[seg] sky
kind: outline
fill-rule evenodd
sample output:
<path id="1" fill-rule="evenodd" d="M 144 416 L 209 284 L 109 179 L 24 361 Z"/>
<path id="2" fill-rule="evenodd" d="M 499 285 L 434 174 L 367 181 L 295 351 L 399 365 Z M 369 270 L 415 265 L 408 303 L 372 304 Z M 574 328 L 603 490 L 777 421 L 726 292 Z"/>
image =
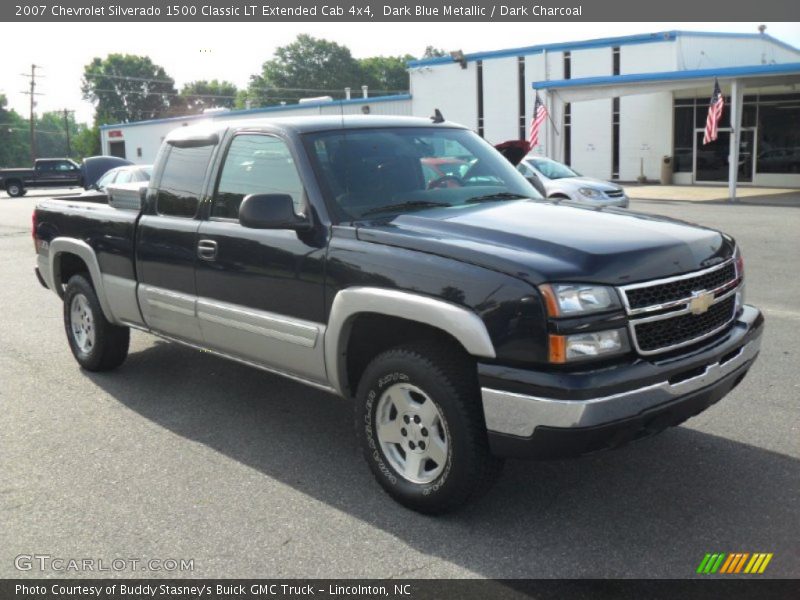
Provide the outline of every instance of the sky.
<path id="1" fill-rule="evenodd" d="M 21 23 L 4 29 L 0 45 L 0 93 L 6 94 L 10 106 L 25 116 L 29 114 L 28 96 L 20 93 L 26 90 L 31 63 L 41 66 L 37 89 L 37 112 L 66 109 L 74 110 L 78 122 L 92 121 L 93 106 L 81 98 L 80 85 L 83 68 L 94 57 L 116 52 L 148 56 L 176 80 L 176 86 L 199 79 L 225 79 L 245 88 L 251 74 L 259 72 L 262 63 L 271 57 L 275 48 L 290 43 L 300 32 L 345 44 L 357 58 L 379 55 L 421 55 L 428 44 L 449 51 L 459 49 L 466 53 L 541 44 L 645 33 L 677 29 L 684 30 L 756 33 L 759 23 L 642 23 L 334 23 L 284 23 L 277 25 L 261 23 L 194 23 L 185 25 L 170 23 Z M 767 34 L 800 48 L 800 23 L 767 23 Z"/>

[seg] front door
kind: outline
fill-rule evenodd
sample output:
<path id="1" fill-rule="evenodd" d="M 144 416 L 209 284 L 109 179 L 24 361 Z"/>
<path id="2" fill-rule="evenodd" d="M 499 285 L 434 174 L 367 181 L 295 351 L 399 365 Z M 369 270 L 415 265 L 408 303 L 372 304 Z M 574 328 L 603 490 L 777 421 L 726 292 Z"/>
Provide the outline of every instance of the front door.
<path id="1" fill-rule="evenodd" d="M 278 193 L 292 195 L 298 215 L 307 210 L 303 186 L 289 145 L 281 138 L 266 134 L 243 133 L 231 138 L 211 203 L 209 218 L 201 224 L 198 237 L 199 257 L 196 274 L 198 300 L 197 311 L 199 321 L 207 347 L 274 369 L 321 383 L 326 381 L 323 356 L 324 312 L 323 288 L 325 249 L 314 234 L 305 234 L 290 230 L 245 229 L 238 221 L 239 207 L 245 195 L 259 193 Z"/>
<path id="2" fill-rule="evenodd" d="M 138 298 L 144 320 L 150 329 L 185 340 L 198 343 L 203 341 L 196 314 L 197 302 L 195 280 L 197 233 L 200 224 L 199 209 L 205 174 L 213 151 L 213 145 L 194 147 L 169 147 L 163 168 L 161 180 L 156 182 L 157 196 L 154 203 L 148 199 L 147 212 L 138 220 L 136 249 L 137 255 Z"/>
<path id="3" fill-rule="evenodd" d="M 731 130 L 727 128 L 719 129 L 717 140 L 703 146 L 704 129 L 697 128 L 695 132 L 694 163 L 694 181 L 700 183 L 727 182 L 729 177 L 729 159 Z M 742 129 L 740 136 L 738 182 L 749 183 L 753 181 L 756 132 L 754 128 Z"/>

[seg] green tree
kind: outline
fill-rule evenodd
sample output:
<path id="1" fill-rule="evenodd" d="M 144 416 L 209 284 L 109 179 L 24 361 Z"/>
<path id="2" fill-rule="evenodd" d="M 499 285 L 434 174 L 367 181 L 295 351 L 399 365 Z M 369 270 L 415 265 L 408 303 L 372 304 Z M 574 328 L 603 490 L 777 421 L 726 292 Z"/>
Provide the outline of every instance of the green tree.
<path id="1" fill-rule="evenodd" d="M 360 64 L 353 58 L 349 49 L 334 42 L 315 38 L 306 34 L 300 34 L 295 41 L 276 50 L 274 58 L 263 63 L 261 73 L 252 76 L 248 88 L 248 98 L 254 107 L 278 104 L 283 101 L 293 104 L 303 97 L 323 95 L 333 95 L 347 87 L 358 88 L 361 84 Z"/>
<path id="2" fill-rule="evenodd" d="M 404 92 L 408 90 L 410 85 L 408 71 L 406 65 L 408 61 L 414 58 L 410 55 L 387 57 L 380 56 L 367 58 L 359 60 L 359 64 L 361 71 L 361 85 L 368 85 L 370 89 L 382 94 Z"/>
<path id="3" fill-rule="evenodd" d="M 163 67 L 153 63 L 149 57 L 115 53 L 108 55 L 105 59 L 95 58 L 85 67 L 81 88 L 84 99 L 91 101 L 95 106 L 96 115 L 95 122 L 99 124 L 145 120 L 184 113 L 185 109 L 183 101 L 177 94 L 173 79 L 169 77 Z"/>
<path id="4" fill-rule="evenodd" d="M 7 97 L 0 93 L 0 168 L 26 166 L 30 161 L 29 126 L 28 120 L 19 115 L 16 111 L 7 109 Z"/>
<path id="5" fill-rule="evenodd" d="M 101 155 L 100 129 L 95 123 L 92 127 L 84 126 L 75 137 L 73 144 L 73 155 L 77 158 L 81 159 L 90 156 Z"/>
<path id="6" fill-rule="evenodd" d="M 185 84 L 181 90 L 180 95 L 190 113 L 202 113 L 205 109 L 220 108 L 231 108 L 235 106 L 238 92 L 237 88 L 232 82 L 215 80 L 200 80 Z"/>
<path id="7" fill-rule="evenodd" d="M 74 142 L 88 126 L 76 122 L 72 113 L 68 112 L 65 120 L 64 111 L 53 111 L 44 113 L 36 118 L 36 127 L 37 153 L 38 157 L 70 157 L 79 159 L 83 157 L 77 150 Z"/>
<path id="8" fill-rule="evenodd" d="M 431 45 L 426 46 L 422 59 L 423 58 L 433 58 L 446 56 L 448 53 L 441 49 L 435 47 Z"/>

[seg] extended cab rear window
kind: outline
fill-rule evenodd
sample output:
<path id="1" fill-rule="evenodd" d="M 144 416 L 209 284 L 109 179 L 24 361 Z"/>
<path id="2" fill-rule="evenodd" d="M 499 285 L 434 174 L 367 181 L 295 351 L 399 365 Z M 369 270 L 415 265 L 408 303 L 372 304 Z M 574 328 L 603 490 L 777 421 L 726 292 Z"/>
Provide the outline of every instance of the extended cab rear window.
<path id="1" fill-rule="evenodd" d="M 157 213 L 162 215 L 191 218 L 197 214 L 205 174 L 214 146 L 210 145 L 195 147 L 186 147 L 170 146 L 169 153 L 164 164 L 162 177 L 158 187 L 158 194 L 156 206 Z"/>

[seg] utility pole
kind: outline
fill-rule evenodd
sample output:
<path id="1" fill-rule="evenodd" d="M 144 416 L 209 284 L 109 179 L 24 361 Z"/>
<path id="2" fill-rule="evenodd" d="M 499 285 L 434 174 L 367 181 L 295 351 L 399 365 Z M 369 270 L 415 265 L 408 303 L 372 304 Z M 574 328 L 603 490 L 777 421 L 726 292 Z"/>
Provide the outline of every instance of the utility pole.
<path id="1" fill-rule="evenodd" d="M 41 67 L 32 63 L 30 75 L 26 74 L 22 74 L 23 77 L 30 77 L 30 91 L 22 92 L 22 93 L 30 96 L 30 148 L 31 160 L 32 164 L 36 160 L 37 156 L 35 132 L 35 96 L 43 94 L 35 92 L 36 82 L 36 69 Z"/>
<path id="2" fill-rule="evenodd" d="M 67 157 L 71 157 L 71 148 L 70 131 L 69 114 L 75 111 L 64 108 L 63 111 L 64 124 L 66 137 Z"/>

